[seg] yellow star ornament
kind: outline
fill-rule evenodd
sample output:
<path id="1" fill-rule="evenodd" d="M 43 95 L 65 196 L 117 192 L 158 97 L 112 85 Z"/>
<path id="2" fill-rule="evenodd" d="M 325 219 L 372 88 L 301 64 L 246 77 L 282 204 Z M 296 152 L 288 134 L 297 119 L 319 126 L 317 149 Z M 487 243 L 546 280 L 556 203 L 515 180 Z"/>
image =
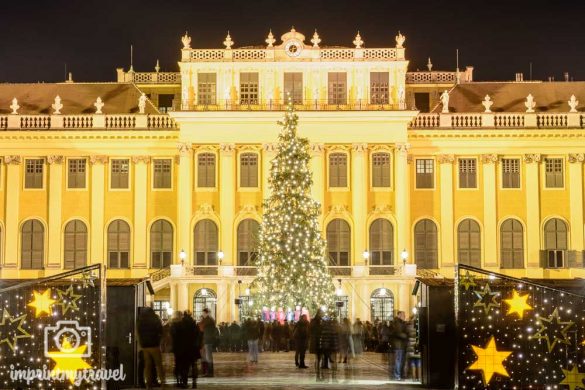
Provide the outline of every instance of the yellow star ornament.
<path id="1" fill-rule="evenodd" d="M 494 337 L 492 337 L 485 348 L 478 347 L 473 345 L 471 346 L 478 359 L 466 369 L 469 370 L 478 370 L 482 371 L 483 384 L 488 385 L 494 374 L 499 374 L 503 376 L 509 377 L 509 374 L 503 364 L 503 362 L 508 356 L 512 354 L 512 351 L 498 351 L 496 347 L 496 342 Z"/>
<path id="2" fill-rule="evenodd" d="M 41 294 L 36 291 L 33 291 L 34 296 L 34 300 L 29 303 L 28 302 L 28 306 L 35 308 L 35 317 L 40 317 L 44 313 L 51 315 L 51 307 L 56 301 L 51 298 L 51 292 L 49 288 Z"/>
<path id="3" fill-rule="evenodd" d="M 72 347 L 68 339 L 64 339 L 62 346 L 61 351 L 48 353 L 48 356 L 57 363 L 51 371 L 51 376 L 53 377 L 64 374 L 67 379 L 73 384 L 76 378 L 78 370 L 91 369 L 92 367 L 81 358 L 87 349 L 87 345 L 80 345 L 75 348 Z"/>
<path id="4" fill-rule="evenodd" d="M 572 370 L 568 370 L 562 369 L 564 377 L 563 381 L 558 384 L 561 385 L 569 386 L 569 390 L 585 389 L 585 385 L 582 383 L 585 378 L 585 373 L 579 373 L 577 365 L 575 364 Z"/>
<path id="5" fill-rule="evenodd" d="M 534 308 L 527 303 L 529 296 L 528 294 L 520 295 L 517 290 L 513 290 L 513 294 L 512 298 L 503 300 L 510 306 L 508 310 L 507 315 L 518 314 L 519 318 L 522 319 L 525 311 L 531 310 Z"/>

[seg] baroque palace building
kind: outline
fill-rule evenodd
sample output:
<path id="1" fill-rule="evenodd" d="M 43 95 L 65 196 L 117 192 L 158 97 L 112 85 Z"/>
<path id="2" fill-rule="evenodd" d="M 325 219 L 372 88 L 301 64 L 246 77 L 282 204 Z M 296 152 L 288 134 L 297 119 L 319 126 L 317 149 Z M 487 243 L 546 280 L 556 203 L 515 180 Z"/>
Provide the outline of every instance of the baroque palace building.
<path id="1" fill-rule="evenodd" d="M 358 33 L 351 47 L 325 47 L 316 31 L 310 41 L 293 29 L 278 40 L 270 33 L 262 46 L 235 48 L 229 33 L 220 49 L 194 49 L 187 34 L 183 37 L 179 72 L 140 72 L 119 70 L 116 83 L 0 84 L 0 238 L 0 279 L 31 279 L 90 264 L 105 263 L 109 279 L 150 279 L 155 290 L 154 307 L 165 316 L 165 308 L 200 311 L 210 306 L 219 321 L 237 320 L 248 311 L 249 285 L 254 277 L 254 242 L 262 216 L 261 201 L 269 195 L 269 168 L 287 97 L 293 100 L 299 116 L 299 132 L 311 141 L 313 180 L 312 194 L 322 205 L 321 223 L 328 247 L 327 255 L 344 316 L 365 319 L 389 319 L 395 310 L 409 311 L 417 304 L 412 292 L 417 275 L 452 278 L 458 262 L 515 276 L 554 279 L 583 277 L 585 116 L 579 109 L 578 98 L 585 99 L 585 82 L 475 82 L 472 68 L 453 72 L 433 71 L 429 59 L 428 71 L 409 72 L 402 33 L 389 48 L 367 48 Z"/>

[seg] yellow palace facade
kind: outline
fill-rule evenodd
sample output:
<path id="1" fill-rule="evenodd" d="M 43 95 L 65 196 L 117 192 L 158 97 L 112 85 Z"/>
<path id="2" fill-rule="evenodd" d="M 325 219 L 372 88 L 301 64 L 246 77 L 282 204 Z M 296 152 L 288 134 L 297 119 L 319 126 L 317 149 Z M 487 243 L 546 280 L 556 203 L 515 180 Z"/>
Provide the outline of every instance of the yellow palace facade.
<path id="1" fill-rule="evenodd" d="M 471 67 L 462 72 L 408 72 L 403 35 L 398 34 L 392 48 L 367 48 L 358 33 L 351 48 L 323 47 L 317 32 L 309 40 L 293 29 L 277 41 L 271 33 L 260 47 L 237 48 L 228 34 L 221 49 L 193 49 L 189 35 L 182 37 L 180 73 L 118 71 L 118 83 L 73 83 L 22 85 L 0 84 L 0 238 L 0 278 L 5 279 L 31 279 L 90 264 L 105 263 L 109 279 L 151 279 L 155 309 L 165 316 L 167 308 L 199 311 L 210 306 L 219 321 L 239 320 L 247 312 L 248 286 L 254 277 L 254 241 L 262 216 L 261 202 L 269 195 L 269 168 L 286 98 L 292 99 L 299 116 L 299 132 L 311 141 L 314 198 L 322 204 L 321 224 L 327 243 L 327 256 L 344 316 L 371 320 L 390 318 L 395 310 L 409 311 L 417 304 L 412 292 L 416 275 L 451 278 L 457 261 L 520 277 L 551 278 L 583 277 L 585 120 L 577 99 L 585 99 L 585 83 L 482 83 L 473 81 Z"/>

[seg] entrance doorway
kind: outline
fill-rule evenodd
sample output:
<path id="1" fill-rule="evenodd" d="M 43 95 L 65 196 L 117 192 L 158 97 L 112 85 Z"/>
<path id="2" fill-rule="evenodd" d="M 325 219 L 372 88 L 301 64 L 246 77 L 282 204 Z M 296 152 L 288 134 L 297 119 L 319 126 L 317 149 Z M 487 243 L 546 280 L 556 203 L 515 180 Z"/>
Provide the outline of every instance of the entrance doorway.
<path id="1" fill-rule="evenodd" d="M 370 303 L 371 307 L 371 322 L 374 323 L 380 321 L 390 321 L 393 319 L 394 307 L 394 299 L 393 295 L 391 291 L 385 288 L 380 288 L 373 291 L 371 295 Z"/>
<path id="2" fill-rule="evenodd" d="M 194 297 L 193 305 L 194 311 L 194 320 L 199 321 L 203 314 L 203 310 L 206 308 L 208 309 L 210 314 L 215 321 L 216 317 L 216 310 L 217 296 L 215 292 L 211 289 L 203 288 L 196 291 Z"/>

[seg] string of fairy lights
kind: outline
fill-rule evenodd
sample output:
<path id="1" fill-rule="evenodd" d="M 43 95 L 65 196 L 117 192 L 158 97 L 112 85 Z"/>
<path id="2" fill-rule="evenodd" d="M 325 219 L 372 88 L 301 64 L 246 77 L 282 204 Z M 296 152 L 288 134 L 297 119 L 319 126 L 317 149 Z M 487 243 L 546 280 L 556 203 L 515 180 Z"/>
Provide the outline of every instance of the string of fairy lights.
<path id="1" fill-rule="evenodd" d="M 33 282 L 27 282 L 0 290 L 0 388 L 72 389 L 77 388 L 85 388 L 96 389 L 99 383 L 85 381 L 78 385 L 74 384 L 77 373 L 86 369 L 102 369 L 103 352 L 99 345 L 102 334 L 101 291 L 101 268 L 93 266 L 78 271 L 74 271 Z M 26 371 L 30 374 L 34 370 L 34 379 L 28 382 L 24 379 L 16 377 L 19 371 Z"/>
<path id="2" fill-rule="evenodd" d="M 585 297 L 534 283 L 460 265 L 458 273 L 457 321 L 458 329 L 458 381 L 460 389 L 585 389 Z"/>
<path id="3" fill-rule="evenodd" d="M 311 197 L 312 174 L 309 168 L 310 155 L 308 139 L 297 136 L 298 117 L 294 111 L 294 106 L 289 102 L 284 118 L 279 124 L 282 128 L 278 137 L 277 153 L 271 164 L 269 183 L 272 195 L 263 202 L 263 218 L 259 234 L 257 248 L 258 256 L 257 260 L 258 274 L 252 284 L 253 293 L 253 305 L 257 314 L 265 307 L 297 308 L 304 307 L 314 313 L 317 309 L 333 310 L 334 285 L 328 269 L 325 257 L 325 243 L 321 235 L 318 219 L 321 205 Z"/>

